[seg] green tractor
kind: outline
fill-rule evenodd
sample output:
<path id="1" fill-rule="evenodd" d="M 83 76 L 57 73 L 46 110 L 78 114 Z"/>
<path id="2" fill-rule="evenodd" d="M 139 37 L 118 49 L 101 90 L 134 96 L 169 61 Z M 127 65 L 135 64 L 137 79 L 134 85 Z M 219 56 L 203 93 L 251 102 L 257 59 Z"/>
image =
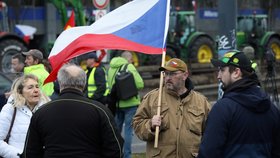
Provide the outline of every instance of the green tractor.
<path id="1" fill-rule="evenodd" d="M 11 30 L 9 25 L 8 8 L 6 4 L 0 0 L 0 71 L 7 72 L 11 72 L 11 60 L 12 56 L 23 51 L 27 51 L 29 48 L 30 44 L 30 39 L 26 39 L 22 37 L 17 34 L 10 31 Z M 60 14 L 63 27 L 66 23 L 68 19 L 67 14 L 67 6 L 69 5 L 73 7 L 76 13 L 76 25 L 78 26 L 82 26 L 86 24 L 85 21 L 84 10 L 82 4 L 80 0 L 48 0 L 48 2 L 52 3 L 58 10 Z M 49 52 L 53 45 L 54 41 L 48 41 L 48 42 L 45 48 L 45 52 Z"/>
<path id="2" fill-rule="evenodd" d="M 207 33 L 196 30 L 195 25 L 195 12 L 191 11 L 178 11 L 174 12 L 171 12 L 170 18 L 170 22 L 169 31 L 167 42 L 167 59 L 170 57 L 178 57 L 183 59 L 187 59 L 190 63 L 209 63 L 211 58 L 217 57 L 217 49 L 215 40 Z M 261 14 L 255 14 L 248 16 L 238 16 L 237 23 L 237 48 L 241 50 L 245 46 L 251 45 L 255 50 L 255 57 L 258 59 L 263 59 L 266 51 L 271 48 L 275 54 L 276 60 L 280 60 L 280 36 L 279 34 L 268 29 L 268 16 Z"/>
<path id="3" fill-rule="evenodd" d="M 255 58 L 258 59 L 264 59 L 265 57 L 265 52 L 270 49 L 272 49 L 275 54 L 276 60 L 280 60 L 280 36 L 277 32 L 269 31 L 268 26 L 268 16 L 263 14 L 253 14 L 255 15 L 240 16 L 238 17 L 237 24 L 237 48 L 241 49 L 245 46 L 249 46 L 248 45 L 252 46 L 255 50 Z"/>
<path id="4" fill-rule="evenodd" d="M 197 31 L 195 25 L 195 12 L 191 11 L 177 11 L 175 12 L 171 12 L 170 19 L 169 32 L 167 40 L 167 57 L 179 57 L 185 60 L 186 58 L 189 62 L 196 63 L 210 63 L 210 59 L 216 56 L 216 42 L 211 36 L 204 32 Z"/>
<path id="5" fill-rule="evenodd" d="M 8 21 L 8 16 L 7 14 L 8 8 L 5 2 L 0 1 L 0 27 L 0 71 L 7 73 L 11 72 L 11 60 L 12 56 L 23 51 L 27 51 L 28 47 L 28 43 L 29 41 L 28 39 L 26 40 L 14 33 L 10 32 L 10 29 Z"/>

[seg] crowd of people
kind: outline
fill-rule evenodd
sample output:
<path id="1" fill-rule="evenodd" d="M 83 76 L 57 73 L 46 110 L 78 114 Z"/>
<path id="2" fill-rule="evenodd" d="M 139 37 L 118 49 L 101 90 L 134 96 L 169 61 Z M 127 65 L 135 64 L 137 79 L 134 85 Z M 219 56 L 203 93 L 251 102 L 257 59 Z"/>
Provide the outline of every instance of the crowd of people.
<path id="1" fill-rule="evenodd" d="M 78 158 L 87 158 L 91 157 L 102 158 L 132 158 L 131 146 L 134 132 L 138 138 L 146 142 L 146 157 L 177 158 L 219 158 L 244 157 L 280 158 L 280 112 L 261 87 L 256 66 L 250 57 L 242 51 L 233 50 L 226 53 L 220 59 L 212 59 L 211 63 L 219 70 L 217 78 L 221 84 L 221 89 L 223 93 L 214 105 L 210 104 L 206 96 L 196 91 L 189 76 L 188 65 L 181 59 L 173 58 L 166 62 L 159 70 L 163 76 L 162 88 L 157 88 L 149 92 L 142 97 L 138 94 L 127 99 L 118 99 L 113 93 L 113 88 L 116 83 L 115 77 L 125 65 L 127 71 L 133 75 L 135 85 L 138 91 L 144 88 L 144 82 L 140 74 L 133 64 L 133 57 L 130 51 L 123 51 L 121 55 L 111 59 L 108 69 L 103 65 L 95 52 L 86 53 L 85 67 L 71 62 L 65 64 L 59 69 L 56 81 L 47 84 L 43 84 L 51 71 L 51 67 L 40 50 L 32 49 L 27 52 L 23 52 L 12 57 L 12 72 L 17 73 L 17 77 L 13 82 L 10 92 L 4 95 L 6 102 L 0 113 L 0 157 L 9 158 L 73 157 Z M 154 142 L 158 142 L 156 148 Z"/>

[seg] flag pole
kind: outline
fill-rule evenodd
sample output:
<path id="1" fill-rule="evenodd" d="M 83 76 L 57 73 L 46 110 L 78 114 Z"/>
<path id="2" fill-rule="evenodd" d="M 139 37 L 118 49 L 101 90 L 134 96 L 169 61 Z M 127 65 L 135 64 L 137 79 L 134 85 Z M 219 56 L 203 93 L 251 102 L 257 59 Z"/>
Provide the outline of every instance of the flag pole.
<path id="1" fill-rule="evenodd" d="M 164 75 L 163 73 L 165 72 L 161 71 L 160 74 L 160 79 L 159 90 L 159 94 L 157 108 L 157 116 L 160 116 L 161 106 L 162 96 L 163 80 Z M 155 134 L 154 147 L 155 148 L 159 147 L 158 146 L 159 129 L 159 126 L 156 126 Z M 162 59 L 161 66 L 162 68 L 165 64 L 165 61 L 166 51 L 164 50 L 162 54 Z"/>

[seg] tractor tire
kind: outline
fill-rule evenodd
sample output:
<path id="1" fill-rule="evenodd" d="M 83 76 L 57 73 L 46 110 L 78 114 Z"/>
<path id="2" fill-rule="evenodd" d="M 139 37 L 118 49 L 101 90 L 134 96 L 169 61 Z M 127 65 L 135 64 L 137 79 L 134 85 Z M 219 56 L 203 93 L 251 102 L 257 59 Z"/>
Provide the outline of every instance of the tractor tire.
<path id="1" fill-rule="evenodd" d="M 27 51 L 28 49 L 25 45 L 25 44 L 20 41 L 19 41 L 15 39 L 8 39 L 6 40 L 1 40 L 0 43 L 0 63 L 0 71 L 5 72 L 11 72 L 11 60 L 12 56 L 18 53 L 22 53 L 23 51 Z"/>
<path id="2" fill-rule="evenodd" d="M 270 47 L 272 49 L 275 54 L 275 56 L 276 60 L 280 60 L 280 39 L 275 37 L 274 37 L 270 38 L 270 39 L 267 44 L 266 49 L 267 51 Z"/>
<path id="3" fill-rule="evenodd" d="M 210 63 L 210 60 L 214 57 L 215 53 L 214 52 L 215 42 L 209 38 L 204 36 L 200 37 L 198 37 L 192 44 L 190 47 L 190 52 L 191 50 L 190 57 L 190 61 L 196 63 Z"/>

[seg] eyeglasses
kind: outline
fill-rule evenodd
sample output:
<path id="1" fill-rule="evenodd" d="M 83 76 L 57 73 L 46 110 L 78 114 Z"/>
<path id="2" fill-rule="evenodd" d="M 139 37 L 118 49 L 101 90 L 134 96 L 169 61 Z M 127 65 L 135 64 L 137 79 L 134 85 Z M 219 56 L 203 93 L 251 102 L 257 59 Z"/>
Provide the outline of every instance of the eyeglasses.
<path id="1" fill-rule="evenodd" d="M 181 71 L 176 71 L 174 72 L 164 72 L 165 77 L 166 76 L 170 76 L 171 77 L 175 76 L 179 74 L 180 74 L 184 73 Z"/>

